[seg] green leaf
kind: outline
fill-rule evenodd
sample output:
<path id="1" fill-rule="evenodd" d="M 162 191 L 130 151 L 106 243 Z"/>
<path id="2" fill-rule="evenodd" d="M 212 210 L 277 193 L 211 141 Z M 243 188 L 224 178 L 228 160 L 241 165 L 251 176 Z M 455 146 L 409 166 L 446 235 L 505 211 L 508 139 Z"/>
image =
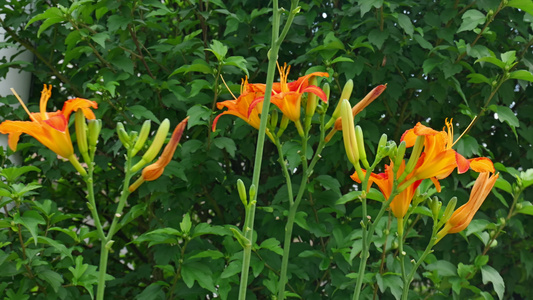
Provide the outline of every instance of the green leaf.
<path id="1" fill-rule="evenodd" d="M 228 51 L 228 47 L 223 44 L 219 41 L 217 40 L 213 40 L 211 46 L 210 44 L 210 48 L 204 50 L 210 51 L 215 54 L 216 57 L 219 62 L 223 62 Z"/>
<path id="2" fill-rule="evenodd" d="M 466 76 L 469 78 L 469 83 L 486 83 L 490 85 L 491 85 L 491 80 L 488 79 L 488 78 L 481 74 L 477 73 L 473 73 Z"/>
<path id="3" fill-rule="evenodd" d="M 368 35 L 368 38 L 369 42 L 377 46 L 378 49 L 382 49 L 381 48 L 385 41 L 389 36 L 389 32 L 388 30 L 384 30 L 382 31 L 376 28 L 376 29 L 371 30 Z"/>
<path id="4" fill-rule="evenodd" d="M 170 77 L 177 74 L 182 73 L 186 74 L 190 72 L 200 72 L 206 74 L 213 74 L 214 70 L 208 63 L 203 60 L 198 59 L 194 60 L 192 64 L 188 65 L 184 65 L 177 69 L 168 76 Z"/>
<path id="5" fill-rule="evenodd" d="M 422 66 L 424 74 L 428 74 L 436 67 L 442 64 L 443 63 L 442 59 L 441 59 L 433 57 L 429 58 L 424 61 Z"/>
<path id="6" fill-rule="evenodd" d="M 522 188 L 526 188 L 529 186 L 533 184 L 533 169 L 527 169 L 526 171 L 522 171 L 520 174 L 520 178 L 522 181 Z"/>
<path id="7" fill-rule="evenodd" d="M 512 195 L 513 193 L 512 187 L 510 183 L 500 176 L 497 180 L 495 184 L 495 187 L 504 191 Z"/>
<path id="8" fill-rule="evenodd" d="M 66 17 L 66 13 L 57 7 L 52 7 L 42 13 L 34 17 L 27 23 L 26 28 L 31 24 L 37 21 L 45 19 L 45 20 L 40 26 L 36 37 L 40 37 L 40 34 L 49 27 L 55 24 L 60 23 L 64 21 L 67 21 Z"/>
<path id="9" fill-rule="evenodd" d="M 533 205 L 528 201 L 524 201 L 519 203 L 522 207 L 516 211 L 518 212 L 516 213 L 520 213 L 529 215 L 533 215 Z"/>
<path id="10" fill-rule="evenodd" d="M 189 233 L 192 226 L 191 219 L 189 213 L 186 213 L 183 217 L 182 222 L 180 222 L 180 227 L 181 231 L 185 233 Z"/>
<path id="11" fill-rule="evenodd" d="M 222 252 L 215 250 L 204 250 L 206 251 L 202 251 L 190 257 L 189 258 L 189 259 L 200 258 L 206 258 L 217 259 L 224 258 L 224 254 Z"/>
<path id="12" fill-rule="evenodd" d="M 277 239 L 273 238 L 269 238 L 261 243 L 260 248 L 269 250 L 281 256 L 283 255 L 283 250 L 280 246 L 280 242 Z"/>
<path id="13" fill-rule="evenodd" d="M 106 48 L 105 45 L 106 40 L 109 38 L 109 33 L 105 32 L 101 32 L 90 36 L 91 39 L 105 49 Z"/>
<path id="14" fill-rule="evenodd" d="M 457 276 L 457 268 L 455 265 L 448 261 L 444 260 L 439 260 L 437 261 L 432 263 L 426 266 L 426 269 L 430 271 L 437 271 L 439 276 L 447 277 L 456 276 Z"/>
<path id="15" fill-rule="evenodd" d="M 195 280 L 202 287 L 214 293 L 217 292 L 213 282 L 212 273 L 211 269 L 207 266 L 199 262 L 190 262 L 186 261 L 182 266 L 181 272 L 182 278 L 188 288 L 192 288 Z"/>
<path id="16" fill-rule="evenodd" d="M 246 59 L 244 57 L 240 56 L 231 56 L 224 60 L 224 61 L 222 65 L 225 66 L 233 66 L 238 68 L 242 70 L 246 75 L 247 76 L 249 76 L 249 73 L 246 65 L 247 63 Z"/>
<path id="17" fill-rule="evenodd" d="M 38 172 L 42 171 L 40 169 L 34 166 L 23 166 L 21 167 L 15 167 L 5 168 L 0 171 L 0 175 L 2 175 L 9 182 L 14 182 L 18 179 L 17 178 L 28 172 L 33 171 Z"/>
<path id="18" fill-rule="evenodd" d="M 363 17 L 366 13 L 372 9 L 372 7 L 376 8 L 380 8 L 383 4 L 383 0 L 359 0 L 357 1 L 361 12 L 361 17 Z"/>
<path id="19" fill-rule="evenodd" d="M 488 62 L 497 66 L 504 70 L 506 66 L 504 62 L 495 57 L 491 56 L 486 56 L 488 57 L 483 57 L 476 60 L 475 63 L 480 62 Z"/>
<path id="20" fill-rule="evenodd" d="M 38 243 L 38 224 L 42 225 L 46 224 L 44 218 L 36 211 L 28 210 L 30 211 L 25 211 L 22 217 L 17 213 L 13 220 L 16 224 L 20 224 L 26 228 L 30 233 L 33 238 L 36 247 Z"/>
<path id="21" fill-rule="evenodd" d="M 513 51 L 508 51 L 504 53 L 501 54 L 501 57 L 502 61 L 507 65 L 505 66 L 510 66 L 514 65 L 516 58 L 516 51 L 512 50 Z"/>
<path id="22" fill-rule="evenodd" d="M 213 142 L 216 147 L 220 149 L 226 149 L 226 150 L 231 157 L 235 157 L 235 153 L 237 149 L 234 140 L 226 137 L 219 137 L 213 140 Z"/>
<path id="23" fill-rule="evenodd" d="M 431 43 L 424 39 L 421 35 L 417 34 L 413 36 L 415 40 L 422 48 L 430 50 L 434 48 L 433 47 Z"/>
<path id="24" fill-rule="evenodd" d="M 150 110 L 143 106 L 139 105 L 132 105 L 134 106 L 127 107 L 127 110 L 132 113 L 135 118 L 138 119 L 148 119 L 158 124 L 160 124 L 160 122 L 156 116 Z"/>
<path id="25" fill-rule="evenodd" d="M 521 10 L 526 12 L 531 15 L 533 15 L 533 2 L 530 0 L 511 0 L 507 2 L 507 6 L 513 7 Z"/>
<path id="26" fill-rule="evenodd" d="M 340 189 L 340 185 L 339 181 L 335 178 L 331 176 L 327 175 L 320 175 L 316 177 L 316 179 L 324 188 L 328 190 L 332 190 L 334 192 L 339 195 L 341 194 Z"/>
<path id="27" fill-rule="evenodd" d="M 47 282 L 57 294 L 59 288 L 64 281 L 61 275 L 60 274 L 49 269 L 47 269 L 39 268 L 36 273 L 39 278 Z"/>
<path id="28" fill-rule="evenodd" d="M 500 300 L 503 299 L 505 288 L 505 284 L 502 277 L 501 276 L 494 268 L 488 265 L 484 265 L 481 269 L 482 277 L 483 284 L 486 284 L 490 282 L 493 284 L 494 289 Z"/>
<path id="29" fill-rule="evenodd" d="M 509 78 L 512 79 L 524 80 L 528 81 L 533 82 L 533 75 L 531 72 L 524 70 L 518 70 L 513 72 L 512 71 L 509 75 Z"/>
<path id="30" fill-rule="evenodd" d="M 361 195 L 361 191 L 351 191 L 344 195 L 339 198 L 335 203 L 337 205 L 341 205 L 354 200 L 359 199 L 357 198 Z"/>
<path id="31" fill-rule="evenodd" d="M 398 23 L 407 34 L 412 37 L 414 32 L 414 27 L 412 23 L 410 18 L 406 15 L 401 13 L 398 16 Z"/>
<path id="32" fill-rule="evenodd" d="M 240 273 L 242 268 L 242 266 L 241 261 L 237 260 L 230 262 L 228 265 L 221 274 L 220 277 L 223 278 L 228 278 Z"/>
<path id="33" fill-rule="evenodd" d="M 346 57 L 341 56 L 336 58 L 330 63 L 333 64 L 340 62 L 354 62 L 353 59 Z"/>
<path id="34" fill-rule="evenodd" d="M 500 121 L 500 122 L 505 123 L 504 122 L 508 124 L 511 129 L 514 133 L 516 138 L 518 139 L 518 135 L 515 128 L 520 126 L 519 125 L 519 121 L 516 115 L 515 114 L 509 107 L 505 106 L 489 105 L 489 109 L 497 113 L 497 116 Z"/>
<path id="35" fill-rule="evenodd" d="M 475 9 L 471 9 L 467 11 L 461 16 L 463 21 L 460 27 L 457 31 L 458 33 L 464 31 L 471 31 L 477 27 L 479 25 L 485 23 L 486 16 L 481 12 Z"/>

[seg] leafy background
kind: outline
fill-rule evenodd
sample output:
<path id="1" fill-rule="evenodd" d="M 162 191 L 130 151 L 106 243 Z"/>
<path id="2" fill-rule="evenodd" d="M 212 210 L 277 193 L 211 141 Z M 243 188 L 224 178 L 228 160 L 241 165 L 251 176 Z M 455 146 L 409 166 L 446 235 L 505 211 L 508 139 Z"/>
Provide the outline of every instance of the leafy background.
<path id="1" fill-rule="evenodd" d="M 221 80 L 221 74 L 234 94 L 238 94 L 241 80 L 246 75 L 250 82 L 265 82 L 271 25 L 271 8 L 249 1 L 106 1 L 4 1 L 1 22 L 7 39 L 0 47 L 19 46 L 34 53 L 34 61 L 0 58 L 0 77 L 13 68 L 33 73 L 29 109 L 37 112 L 39 93 L 44 83 L 55 86 L 49 109 L 72 97 L 90 98 L 100 104 L 96 114 L 104 123 L 98 152 L 96 177 L 99 209 L 104 213 L 114 211 L 124 162 L 121 146 L 114 136 L 115 122 L 123 122 L 129 130 L 139 130 L 144 118 L 156 123 L 168 117 L 174 125 L 188 115 L 190 120 L 180 149 L 160 180 L 144 184 L 129 200 L 130 211 L 136 216 L 117 236 L 110 261 L 107 297 L 115 299 L 179 299 L 236 298 L 242 249 L 229 230 L 228 224 L 242 226 L 243 211 L 235 185 L 237 178 L 250 185 L 257 132 L 241 120 L 228 116 L 222 117 L 214 133 L 210 130 L 218 101 L 233 99 Z M 504 177 L 467 230 L 440 242 L 415 281 L 412 298 L 491 298 L 519 299 L 532 298 L 533 247 L 530 230 L 532 224 L 528 185 L 532 183 L 533 133 L 532 125 L 533 3 L 525 0 L 497 1 L 312 1 L 304 2 L 280 51 L 279 62 L 291 64 L 290 80 L 316 70 L 330 72 L 331 106 L 335 106 L 345 81 L 354 79 L 353 104 L 378 84 L 387 84 L 386 92 L 356 118 L 365 133 L 367 147 L 373 152 L 381 133 L 398 142 L 403 132 L 419 121 L 440 130 L 446 118 L 453 118 L 457 138 L 478 112 L 480 118 L 455 147 L 464 156 L 490 156 Z M 85 299 L 91 297 L 99 253 L 83 190 L 70 165 L 56 159 L 56 155 L 26 136 L 18 147 L 25 164 L 39 169 L 2 169 L 2 206 L 13 199 L 18 204 L 12 211 L 5 210 L 0 233 L 0 294 L 9 299 Z M 326 148 L 312 178 L 293 234 L 299 242 L 293 244 L 288 290 L 304 299 L 348 299 L 355 281 L 346 275 L 355 271 L 360 211 L 355 201 L 337 205 L 338 198 L 354 189 L 339 133 Z M 265 299 L 276 290 L 284 225 L 284 180 L 278 167 L 276 149 L 267 142 L 256 221 L 257 245 L 253 253 L 249 299 Z M 365 296 L 387 299 L 397 297 L 401 284 L 395 246 L 395 221 L 390 217 L 378 227 Z M 411 257 L 426 247 L 430 219 L 421 212 L 412 220 L 407 252 Z M 465 189 L 475 174 L 454 174 L 445 181 L 446 188 L 439 196 L 445 204 L 455 194 L 462 205 L 469 197 Z M 283 137 L 288 158 L 297 151 L 296 132 L 291 125 Z M 0 107 L 2 119 L 25 119 L 23 108 Z M 2 94 L 4 103 L 16 103 L 14 96 Z M 496 237 L 497 246 L 486 247 L 490 238 Z M 513 198 L 522 203 L 515 208 Z"/>

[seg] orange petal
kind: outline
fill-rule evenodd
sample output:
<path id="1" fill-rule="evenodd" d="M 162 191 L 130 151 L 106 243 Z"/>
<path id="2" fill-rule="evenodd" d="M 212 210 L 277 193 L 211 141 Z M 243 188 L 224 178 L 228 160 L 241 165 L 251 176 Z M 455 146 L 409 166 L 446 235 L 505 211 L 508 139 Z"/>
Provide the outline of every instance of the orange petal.
<path id="1" fill-rule="evenodd" d="M 95 115 L 94 114 L 90 108 L 97 109 L 98 107 L 97 103 L 95 101 L 91 101 L 86 99 L 79 98 L 75 98 L 73 99 L 67 100 L 64 104 L 62 111 L 63 114 L 68 121 L 68 119 L 71 113 L 81 108 L 84 114 L 87 119 L 95 119 Z"/>
<path id="2" fill-rule="evenodd" d="M 470 163 L 469 160 L 468 160 L 458 153 L 457 152 L 455 153 L 458 172 L 460 174 L 464 173 L 468 171 L 470 167 Z"/>
<path id="3" fill-rule="evenodd" d="M 311 85 L 302 90 L 302 94 L 304 92 L 312 93 L 318 96 L 322 101 L 327 102 L 327 97 L 324 91 L 320 88 L 316 86 Z"/>
<path id="4" fill-rule="evenodd" d="M 476 172 L 480 172 L 478 173 L 485 172 L 490 172 L 494 173 L 495 171 L 494 166 L 492 162 L 489 158 L 481 157 L 477 158 L 471 159 L 469 161 L 470 163 L 470 167 Z"/>

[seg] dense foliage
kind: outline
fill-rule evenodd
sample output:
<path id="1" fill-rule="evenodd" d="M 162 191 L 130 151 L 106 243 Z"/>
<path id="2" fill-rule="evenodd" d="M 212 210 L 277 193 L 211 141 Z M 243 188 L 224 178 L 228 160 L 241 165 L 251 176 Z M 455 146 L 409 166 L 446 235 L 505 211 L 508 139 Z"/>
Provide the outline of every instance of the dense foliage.
<path id="1" fill-rule="evenodd" d="M 229 225 L 242 226 L 244 213 L 235 183 L 239 179 L 250 185 L 257 131 L 241 120 L 227 115 L 219 119 L 216 132 L 211 130 L 217 102 L 234 98 L 226 87 L 238 96 L 242 77 L 253 83 L 265 82 L 273 10 L 257 1 L 111 1 L 4 1 L 0 11 L 6 40 L 0 47 L 14 47 L 34 53 L 34 61 L 0 57 L 0 77 L 13 67 L 33 73 L 29 109 L 36 112 L 43 83 L 54 86 L 49 106 L 60 107 L 68 97 L 84 97 L 99 102 L 95 114 L 104 121 L 97 156 L 96 185 L 98 207 L 109 221 L 119 195 L 124 160 L 120 142 L 115 137 L 116 122 L 123 122 L 128 130 L 139 130 L 145 118 L 157 123 L 168 117 L 174 125 L 189 115 L 190 119 L 179 150 L 161 178 L 143 185 L 128 200 L 132 219 L 116 236 L 107 273 L 112 276 L 105 293 L 109 299 L 213 299 L 236 299 L 243 248 L 233 236 Z M 466 232 L 449 236 L 439 243 L 416 277 L 412 299 L 480 298 L 533 299 L 533 246 L 530 229 L 533 222 L 528 186 L 533 183 L 533 79 L 533 4 L 527 0 L 495 1 L 327 1 L 317 0 L 300 2 L 301 10 L 282 46 L 278 62 L 291 64 L 290 81 L 312 71 L 328 71 L 331 94 L 328 115 L 333 111 L 346 80 L 354 79 L 353 104 L 378 84 L 388 84 L 384 93 L 355 119 L 364 130 L 368 151 L 374 151 L 382 133 L 398 142 L 403 132 L 420 122 L 439 130 L 452 117 L 457 137 L 477 115 L 474 125 L 455 147 L 464 157 L 487 156 L 494 161 L 502 177 Z M 23 137 L 18 147 L 27 168 L 10 169 L 10 162 L 2 155 L 1 204 L 4 216 L 0 223 L 0 295 L 8 299 L 88 299 L 93 292 L 99 251 L 82 187 L 71 166 L 30 137 Z M 326 146 L 310 180 L 297 217 L 290 262 L 288 291 L 304 299 L 350 299 L 355 281 L 349 274 L 357 271 L 356 243 L 361 213 L 356 200 L 340 204 L 336 201 L 355 187 L 339 133 Z M 266 141 L 256 220 L 257 239 L 251 266 L 249 299 L 266 299 L 275 294 L 287 207 L 285 181 L 279 167 L 277 149 Z M 377 228 L 364 296 L 382 299 L 398 297 L 399 281 L 394 217 L 389 214 Z M 406 252 L 413 258 L 426 247 L 429 217 L 422 208 L 411 220 Z M 461 204 L 468 200 L 467 188 L 475 174 L 454 174 L 445 180 L 446 189 L 439 196 L 444 205 L 455 195 Z M 291 124 L 281 139 L 291 170 L 299 177 L 298 134 Z M 1 119 L 25 119 L 22 107 L 0 106 Z M 14 96 L 3 95 L 2 103 L 18 103 Z M 314 134 L 308 144 L 317 145 L 319 136 Z M 13 200 L 17 204 L 9 211 L 5 205 Z"/>

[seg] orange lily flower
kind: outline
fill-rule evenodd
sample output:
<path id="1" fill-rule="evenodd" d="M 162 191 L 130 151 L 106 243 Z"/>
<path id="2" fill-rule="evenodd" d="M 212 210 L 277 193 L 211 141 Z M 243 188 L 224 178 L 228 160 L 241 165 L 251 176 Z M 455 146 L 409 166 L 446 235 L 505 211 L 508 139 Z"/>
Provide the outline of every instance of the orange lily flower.
<path id="1" fill-rule="evenodd" d="M 145 167 L 142 172 L 141 177 L 134 183 L 129 187 L 129 191 L 132 192 L 136 190 L 143 182 L 148 181 L 152 181 L 158 179 L 163 173 L 166 166 L 170 163 L 184 131 L 186 125 L 188 121 L 189 117 L 187 117 L 177 125 L 168 143 L 165 147 L 161 155 L 158 160 L 154 163 Z"/>
<path id="2" fill-rule="evenodd" d="M 287 78 L 291 67 L 285 64 L 283 68 L 278 65 L 278 69 L 280 74 L 280 83 L 273 83 L 271 102 L 279 108 L 287 118 L 294 122 L 298 122 L 300 120 L 301 108 L 301 96 L 305 93 L 312 93 L 316 95 L 325 102 L 327 102 L 327 97 L 324 91 L 320 88 L 313 85 L 309 85 L 309 80 L 314 76 L 329 77 L 329 74 L 325 72 L 316 72 L 300 77 L 298 80 L 288 83 Z M 264 96 L 266 85 L 262 84 L 257 84 L 256 87 L 262 89 L 263 93 L 263 97 L 259 97 L 250 105 L 250 112 L 254 109 L 257 104 L 262 103 Z"/>
<path id="3" fill-rule="evenodd" d="M 400 219 L 404 217 L 408 209 L 415 192 L 422 180 L 417 180 L 411 184 L 397 195 L 394 198 L 390 204 L 390 207 L 395 217 Z M 368 189 L 374 182 L 378 187 L 387 200 L 390 196 L 392 192 L 394 182 L 393 165 L 391 161 L 391 165 L 385 165 L 385 172 L 378 174 L 371 173 L 369 180 Z M 405 168 L 405 162 L 403 161 L 397 173 L 397 177 L 402 174 Z M 351 177 L 355 181 L 361 184 L 361 180 L 356 171 Z M 412 178 L 409 175 L 404 182 Z M 367 174 L 366 173 L 363 169 L 363 174 Z"/>
<path id="4" fill-rule="evenodd" d="M 435 185 L 438 191 L 440 191 L 440 184 L 437 180 L 445 178 L 457 167 L 459 174 L 464 173 L 470 168 L 477 172 L 494 172 L 494 167 L 489 158 L 476 158 L 468 160 L 451 148 L 456 143 L 453 140 L 453 129 L 451 121 L 446 120 L 447 131 L 437 131 L 430 128 L 419 123 L 413 128 L 404 133 L 401 140 L 406 142 L 406 147 L 412 147 L 418 136 L 424 136 L 424 150 L 419 159 L 413 173 L 417 179 L 422 179 L 431 178 Z"/>
<path id="5" fill-rule="evenodd" d="M 255 99 L 264 95 L 264 88 L 262 93 L 260 88 L 253 84 L 249 84 L 247 78 L 243 80 L 241 87 L 241 94 L 236 100 L 229 100 L 217 103 L 217 108 L 219 109 L 228 108 L 228 110 L 221 113 L 214 120 L 212 126 L 212 130 L 215 131 L 218 120 L 222 115 L 234 115 L 240 118 L 255 128 L 259 130 L 260 120 L 259 114 L 262 112 L 262 103 L 259 103 L 253 107 L 250 106 Z"/>
<path id="6" fill-rule="evenodd" d="M 471 192 L 468 202 L 457 209 L 446 222 L 443 228 L 437 233 L 437 242 L 441 240 L 446 235 L 449 233 L 457 233 L 465 229 L 469 225 L 473 218 L 473 217 L 487 197 L 499 176 L 499 174 L 495 174 L 489 177 L 490 172 L 481 172 L 476 180 Z"/>
<path id="7" fill-rule="evenodd" d="M 46 112 L 46 106 L 48 101 L 51 96 L 51 85 L 48 86 L 44 85 L 40 100 L 40 113 L 30 113 L 25 105 L 15 92 L 16 97 L 30 117 L 31 121 L 5 121 L 0 124 L 0 133 L 9 134 L 8 141 L 9 147 L 15 152 L 21 134 L 24 133 L 31 135 L 44 145 L 59 155 L 70 160 L 75 159 L 73 147 L 68 129 L 68 121 L 71 113 L 81 109 L 87 119 L 95 119 L 95 116 L 91 108 L 96 109 L 98 103 L 85 99 L 79 98 L 71 99 L 65 102 L 62 110 L 53 112 Z"/>

